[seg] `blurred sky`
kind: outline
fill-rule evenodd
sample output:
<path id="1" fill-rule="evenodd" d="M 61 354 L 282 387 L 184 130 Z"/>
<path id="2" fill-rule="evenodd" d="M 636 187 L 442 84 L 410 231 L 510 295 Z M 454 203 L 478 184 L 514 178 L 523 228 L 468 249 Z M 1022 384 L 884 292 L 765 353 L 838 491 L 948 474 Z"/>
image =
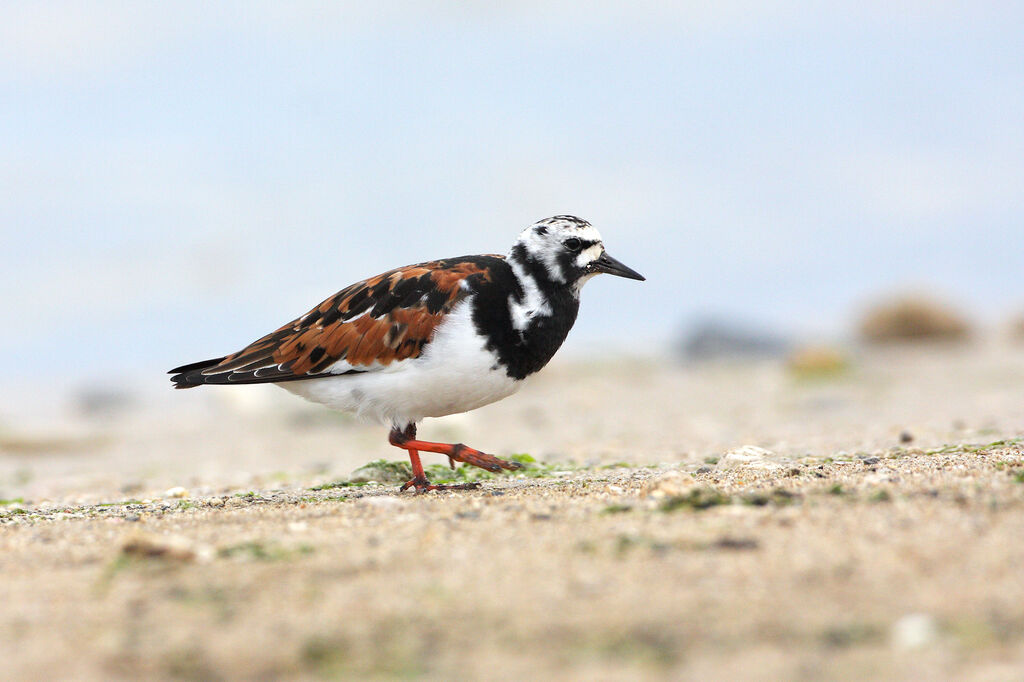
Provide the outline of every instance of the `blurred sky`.
<path id="1" fill-rule="evenodd" d="M 972 2 L 593 2 L 583 5 L 555 2 L 5 2 L 0 5 L 0 325 L 5 379 L 37 375 L 78 379 L 164 371 L 174 365 L 234 351 L 351 282 L 394 266 L 443 256 L 506 251 L 520 228 L 555 213 L 575 213 L 598 225 L 612 254 L 649 276 L 645 284 L 603 277 L 589 284 L 568 349 L 667 341 L 689 320 L 710 313 L 808 334 L 843 334 L 860 303 L 904 285 L 933 288 L 983 320 L 996 321 L 1024 304 L 1024 4 Z"/>

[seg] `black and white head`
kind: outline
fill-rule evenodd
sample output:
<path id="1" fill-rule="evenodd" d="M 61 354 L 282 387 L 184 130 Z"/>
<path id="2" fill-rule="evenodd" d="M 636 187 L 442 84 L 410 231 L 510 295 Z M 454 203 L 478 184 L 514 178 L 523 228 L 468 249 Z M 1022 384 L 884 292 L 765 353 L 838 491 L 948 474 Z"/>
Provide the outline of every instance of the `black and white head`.
<path id="1" fill-rule="evenodd" d="M 599 232 L 588 222 L 575 216 L 559 215 L 538 221 L 523 231 L 510 252 L 509 258 L 514 267 L 519 266 L 529 278 L 557 285 L 568 285 L 577 296 L 583 284 L 597 274 L 605 273 L 643 281 L 643 276 L 612 257 L 606 252 Z"/>

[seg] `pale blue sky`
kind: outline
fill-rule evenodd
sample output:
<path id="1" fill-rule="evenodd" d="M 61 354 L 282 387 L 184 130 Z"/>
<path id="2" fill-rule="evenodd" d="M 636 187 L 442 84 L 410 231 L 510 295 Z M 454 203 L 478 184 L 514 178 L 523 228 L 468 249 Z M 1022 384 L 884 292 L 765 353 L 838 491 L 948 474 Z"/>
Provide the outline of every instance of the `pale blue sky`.
<path id="1" fill-rule="evenodd" d="M 907 286 L 935 289 L 984 321 L 994 321 L 1024 307 L 1024 4 L 967 2 L 805 3 L 555 3 L 216 3 L 57 3 L 12 1 L 0 5 L 0 251 L 0 346 L 7 378 L 66 372 L 76 379 L 123 373 L 158 373 L 178 363 L 231 352 L 355 280 L 403 263 L 467 253 L 505 251 L 521 227 L 549 214 L 576 213 L 598 225 L 612 254 L 649 276 L 646 284 L 601 277 L 588 285 L 569 353 L 601 344 L 667 340 L 693 316 L 716 312 L 807 334 L 842 335 L 859 306 L 879 293 Z"/>

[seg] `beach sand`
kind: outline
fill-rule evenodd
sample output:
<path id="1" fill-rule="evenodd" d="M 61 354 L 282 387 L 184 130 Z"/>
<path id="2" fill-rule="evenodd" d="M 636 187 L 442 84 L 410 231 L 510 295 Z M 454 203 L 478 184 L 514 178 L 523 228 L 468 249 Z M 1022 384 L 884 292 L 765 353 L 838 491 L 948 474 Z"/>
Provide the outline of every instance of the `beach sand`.
<path id="1" fill-rule="evenodd" d="M 254 679 L 355 677 L 453 679 L 926 679 L 1001 680 L 1024 677 L 1024 350 L 997 344 L 850 352 L 849 370 L 818 376 L 795 373 L 780 360 L 702 364 L 615 358 L 584 363 L 556 362 L 513 398 L 472 413 L 424 423 L 422 438 L 461 441 L 501 456 L 525 452 L 538 462 L 523 475 L 484 479 L 474 491 L 399 494 L 396 483 L 342 485 L 352 470 L 375 459 L 403 459 L 386 441 L 386 430 L 306 404 L 271 386 L 174 392 L 144 385 L 124 400 L 78 399 L 76 409 L 0 419 L 0 665 L 5 679 Z"/>

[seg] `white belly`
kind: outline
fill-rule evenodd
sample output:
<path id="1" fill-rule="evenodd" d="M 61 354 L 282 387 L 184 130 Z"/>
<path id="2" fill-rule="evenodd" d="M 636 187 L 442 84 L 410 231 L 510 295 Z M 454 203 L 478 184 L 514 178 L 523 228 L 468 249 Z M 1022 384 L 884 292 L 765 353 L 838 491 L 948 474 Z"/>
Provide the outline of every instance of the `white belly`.
<path id="1" fill-rule="evenodd" d="M 493 353 L 485 349 L 486 339 L 477 334 L 471 319 L 471 298 L 456 306 L 436 329 L 433 339 L 418 358 L 397 362 L 385 367 L 358 374 L 326 377 L 280 383 L 281 387 L 307 399 L 335 409 L 354 413 L 361 418 L 400 425 L 418 421 L 426 417 L 438 417 L 471 410 L 507 397 L 516 391 L 521 383 L 510 378 Z"/>

